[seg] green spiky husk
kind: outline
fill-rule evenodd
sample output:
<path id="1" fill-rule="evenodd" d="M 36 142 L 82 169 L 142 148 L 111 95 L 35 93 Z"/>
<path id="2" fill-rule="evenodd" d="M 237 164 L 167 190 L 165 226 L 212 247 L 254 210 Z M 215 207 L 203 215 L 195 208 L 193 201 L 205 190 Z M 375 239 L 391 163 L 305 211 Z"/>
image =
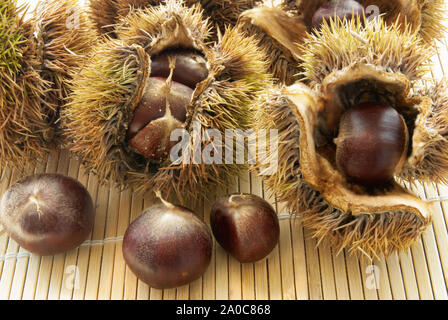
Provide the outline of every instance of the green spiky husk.
<path id="1" fill-rule="evenodd" d="M 200 88 L 187 112 L 186 128 L 190 133 L 196 120 L 200 122 L 202 131 L 212 127 L 222 132 L 226 129 L 243 129 L 248 127 L 249 107 L 258 93 L 270 79 L 266 70 L 266 57 L 252 38 L 244 37 L 240 29 L 228 29 L 214 46 L 207 45 L 209 25 L 203 20 L 199 7 L 187 8 L 172 2 L 159 7 L 150 7 L 130 14 L 118 30 L 119 40 L 105 40 L 94 53 L 89 63 L 75 76 L 72 84 L 73 92 L 69 103 L 62 113 L 71 150 L 79 156 L 87 168 L 95 172 L 102 182 L 113 180 L 120 186 L 159 190 L 167 197 L 174 193 L 182 203 L 206 197 L 211 185 L 225 184 L 245 167 L 239 165 L 173 164 L 168 160 L 157 162 L 146 159 L 133 152 L 127 145 L 125 135 L 135 103 L 141 97 L 142 81 L 146 77 L 151 54 L 179 45 L 174 38 L 203 53 L 210 64 L 210 75 L 206 85 Z"/>
<path id="2" fill-rule="evenodd" d="M 53 131 L 48 121 L 48 117 L 54 112 L 55 107 L 45 100 L 46 96 L 50 89 L 50 84 L 40 76 L 41 62 L 37 46 L 33 38 L 34 29 L 31 23 L 24 20 L 24 8 L 18 8 L 15 0 L 1 0 L 0 5 L 0 44 L 1 48 L 0 61 L 0 121 L 1 125 L 0 134 L 0 164 L 17 169 L 20 173 L 39 159 L 44 158 L 48 151 L 48 143 L 52 139 Z"/>
<path id="3" fill-rule="evenodd" d="M 329 24 L 324 24 L 319 32 L 309 35 L 301 46 L 304 53 L 301 57 L 303 70 L 303 78 L 311 87 L 316 88 L 322 83 L 323 79 L 336 70 L 341 70 L 359 61 L 380 67 L 388 73 L 402 73 L 411 81 L 420 79 L 430 70 L 427 62 L 433 53 L 433 49 L 425 44 L 415 31 L 406 28 L 402 31 L 398 24 L 386 25 L 383 20 L 369 22 L 365 21 L 363 26 L 360 19 L 349 22 L 337 19 Z"/>
<path id="4" fill-rule="evenodd" d="M 264 102 L 254 112 L 253 127 L 257 130 L 266 130 L 275 129 L 279 130 L 278 161 L 278 169 L 272 176 L 262 176 L 266 187 L 276 196 L 277 201 L 285 203 L 287 211 L 298 218 L 306 228 L 310 229 L 313 237 L 320 243 L 323 239 L 328 239 L 332 246 L 339 252 L 345 249 L 355 254 L 362 254 L 372 257 L 382 254 L 387 255 L 407 248 L 418 239 L 430 222 L 430 219 L 423 219 L 411 212 L 400 210 L 352 215 L 339 209 L 327 202 L 321 193 L 313 189 L 303 178 L 300 160 L 300 145 L 301 129 L 299 123 L 292 110 L 289 101 L 282 96 L 280 88 L 274 88 L 263 98 Z M 254 169 L 258 173 L 265 167 L 259 163 Z"/>
<path id="5" fill-rule="evenodd" d="M 428 129 L 428 134 L 422 137 L 421 141 L 419 141 L 419 151 L 412 154 L 412 161 L 408 162 L 400 173 L 399 178 L 412 182 L 416 181 L 438 183 L 448 183 L 448 81 L 444 79 L 433 85 L 422 87 L 415 91 L 414 96 L 422 96 L 431 98 L 432 101 L 430 114 L 426 121 L 426 126 Z"/>

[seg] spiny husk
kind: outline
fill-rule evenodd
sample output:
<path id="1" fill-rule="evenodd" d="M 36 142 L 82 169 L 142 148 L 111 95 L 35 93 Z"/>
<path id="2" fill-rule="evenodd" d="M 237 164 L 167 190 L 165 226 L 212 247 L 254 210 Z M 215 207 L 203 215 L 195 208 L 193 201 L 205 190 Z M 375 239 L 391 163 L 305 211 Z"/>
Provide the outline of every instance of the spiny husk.
<path id="1" fill-rule="evenodd" d="M 274 88 L 269 92 L 264 104 L 255 111 L 254 124 L 257 130 L 277 129 L 279 133 L 278 158 L 278 170 L 271 176 L 265 176 L 265 185 L 277 196 L 279 201 L 284 202 L 289 212 L 299 217 L 305 227 L 310 229 L 319 243 L 324 239 L 328 239 L 334 248 L 340 252 L 345 248 L 356 254 L 362 253 L 370 257 L 382 254 L 388 255 L 395 251 L 405 249 L 416 240 L 430 223 L 430 214 L 427 205 L 411 194 L 397 185 L 384 194 L 364 195 L 353 194 L 345 187 L 337 173 L 332 173 L 331 165 L 314 151 L 315 147 L 312 136 L 313 128 L 317 121 L 317 113 L 322 102 L 310 89 L 298 83 L 290 87 Z M 263 166 L 258 164 L 257 171 L 263 170 Z"/>
<path id="2" fill-rule="evenodd" d="M 436 39 L 440 39 L 445 29 L 444 22 L 444 0 L 356 0 L 366 9 L 375 8 L 369 6 L 376 6 L 380 12 L 367 12 L 367 14 L 381 14 L 381 19 L 388 24 L 394 24 L 398 21 L 397 25 L 401 30 L 409 29 L 416 33 L 423 38 L 426 43 L 431 43 Z M 327 4 L 330 0 L 298 0 L 298 11 L 301 16 L 309 32 L 311 32 L 312 18 L 317 9 L 323 5 Z"/>
<path id="3" fill-rule="evenodd" d="M 446 25 L 446 15 L 445 0 L 420 0 L 420 3 L 422 3 L 421 16 L 421 24 L 420 33 L 423 39 L 428 43 L 432 43 L 434 39 L 437 40 L 441 40 L 447 30 Z"/>
<path id="4" fill-rule="evenodd" d="M 131 12 L 136 9 L 142 9 L 166 3 L 166 0 L 124 0 L 120 1 L 112 0 L 91 0 L 90 6 L 93 20 L 101 32 L 106 34 L 113 35 L 114 31 L 114 25 L 118 24 L 121 18 L 125 17 Z M 235 26 L 238 20 L 239 15 L 244 11 L 254 7 L 259 0 L 186 0 L 177 2 L 182 3 L 190 7 L 200 4 L 204 10 L 205 16 L 211 19 L 212 23 L 222 30 L 227 26 Z"/>
<path id="5" fill-rule="evenodd" d="M 319 32 L 310 35 L 305 39 L 303 44 L 299 46 L 304 53 L 300 58 L 302 62 L 304 80 L 313 88 L 317 88 L 329 74 L 337 70 L 341 70 L 358 62 L 379 66 L 388 73 L 399 73 L 405 75 L 410 81 L 421 79 L 429 70 L 428 59 L 433 55 L 433 49 L 424 43 L 422 39 L 413 31 L 408 28 L 402 30 L 398 22 L 388 25 L 383 21 L 365 21 L 361 24 L 361 19 L 355 19 L 349 22 L 336 19 L 329 24 L 324 24 Z"/>
<path id="6" fill-rule="evenodd" d="M 113 34 L 115 25 L 119 21 L 118 4 L 122 1 L 118 0 L 90 0 L 89 3 L 91 22 L 96 26 L 97 30 L 101 34 Z"/>
<path id="7" fill-rule="evenodd" d="M 41 62 L 37 45 L 33 38 L 34 29 L 31 22 L 24 20 L 24 7 L 18 8 L 16 0 L 0 0 L 0 7 L 0 121 L 1 125 L 0 132 L 0 164 L 22 171 L 46 155 L 53 131 L 48 121 L 48 117 L 55 110 L 54 106 L 47 102 L 45 98 L 50 89 L 50 84 L 41 77 Z"/>
<path id="8" fill-rule="evenodd" d="M 266 4 L 263 4 L 253 9 L 245 11 L 240 17 L 239 24 L 243 26 L 247 34 L 257 37 L 261 47 L 269 54 L 269 60 L 271 61 L 270 70 L 273 75 L 280 83 L 291 84 L 299 80 L 299 74 L 300 70 L 298 62 L 298 58 L 300 54 L 297 45 L 306 35 L 306 29 L 301 18 L 294 14 L 293 8 L 289 11 L 285 11 L 285 7 L 291 8 L 283 1 L 276 6 L 272 7 Z"/>
<path id="9" fill-rule="evenodd" d="M 70 70 L 81 66 L 85 61 L 91 49 L 95 44 L 97 35 L 84 9 L 79 6 L 77 0 L 44 0 L 38 5 L 33 22 L 36 32 L 39 53 L 41 56 L 43 69 L 41 76 L 52 84 L 52 88 L 51 95 L 47 95 L 46 99 L 59 106 L 64 103 L 69 91 L 67 84 L 70 76 Z M 57 114 L 53 117 L 52 122 L 57 121 Z"/>
<path id="10" fill-rule="evenodd" d="M 127 144 L 125 136 L 132 112 L 142 95 L 143 84 L 150 75 L 150 56 L 173 47 L 192 48 L 204 54 L 209 66 L 209 77 L 197 87 L 187 111 L 186 129 L 191 133 L 196 122 L 200 123 L 203 137 L 207 128 L 213 128 L 222 132 L 226 129 L 243 129 L 248 127 L 249 107 L 269 80 L 265 54 L 259 49 L 254 39 L 245 37 L 239 28 L 227 29 L 214 46 L 209 45 L 209 25 L 203 18 L 199 7 L 188 8 L 170 0 L 166 5 L 138 10 L 129 14 L 118 29 L 119 40 L 105 40 L 95 51 L 88 65 L 75 76 L 72 84 L 73 92 L 70 102 L 62 114 L 72 151 L 79 155 L 87 168 L 96 172 L 102 182 L 112 180 L 122 187 L 134 186 L 139 188 L 159 190 L 167 197 L 174 193 L 182 203 L 207 197 L 211 185 L 224 184 L 245 167 L 236 165 L 219 165 L 172 163 L 168 159 L 158 162 L 145 159 L 132 151 Z"/>
<path id="11" fill-rule="evenodd" d="M 16 7 L 16 1 L 2 1 L 2 20 L 1 33 L 6 38 L 0 42 L 6 48 L 2 48 L 2 71 L 0 76 L 2 85 L 1 109 L 2 115 L 2 156 L 1 163 L 5 163 L 21 171 L 37 161 L 45 158 L 50 149 L 55 146 L 55 129 L 58 118 L 58 108 L 64 101 L 68 92 L 66 84 L 69 70 L 81 64 L 94 41 L 95 37 L 84 13 L 75 0 L 48 0 L 40 2 L 30 20 L 24 21 L 22 9 Z"/>
<path id="12" fill-rule="evenodd" d="M 428 128 L 425 133 L 420 135 L 418 140 L 414 141 L 414 148 L 413 152 L 406 163 L 399 176 L 402 179 L 412 182 L 416 181 L 438 183 L 448 183 L 448 83 L 445 78 L 434 85 L 426 86 L 420 88 L 412 95 L 416 97 L 422 96 L 431 98 L 431 106 L 430 111 L 427 117 L 422 119 L 422 125 Z"/>

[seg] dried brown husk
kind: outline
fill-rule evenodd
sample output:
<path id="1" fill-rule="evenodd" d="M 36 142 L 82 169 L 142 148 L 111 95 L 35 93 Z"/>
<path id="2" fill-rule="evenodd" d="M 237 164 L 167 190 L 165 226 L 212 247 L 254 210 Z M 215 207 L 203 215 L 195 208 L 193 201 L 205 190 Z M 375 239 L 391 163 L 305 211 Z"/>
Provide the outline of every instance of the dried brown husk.
<path id="1" fill-rule="evenodd" d="M 300 79 L 299 75 L 300 71 L 298 60 L 300 53 L 299 49 L 297 45 L 306 35 L 306 29 L 302 18 L 298 16 L 293 6 L 287 6 L 291 3 L 287 1 L 282 1 L 274 6 L 264 3 L 255 8 L 245 11 L 240 17 L 239 24 L 243 26 L 247 34 L 256 36 L 259 41 L 262 48 L 269 53 L 269 59 L 271 62 L 270 71 L 279 82 L 287 85 L 292 84 Z"/>
<path id="2" fill-rule="evenodd" d="M 448 83 L 446 79 L 443 79 L 431 85 L 426 85 L 416 89 L 413 96 L 418 97 L 429 97 L 431 100 L 431 105 L 427 117 L 421 117 L 421 127 L 427 128 L 418 137 L 414 142 L 415 147 L 404 166 L 399 175 L 401 179 L 412 182 L 417 181 L 435 183 L 448 183 Z"/>
<path id="3" fill-rule="evenodd" d="M 310 35 L 303 45 L 309 51 L 303 56 L 304 80 L 310 87 L 297 83 L 288 87 L 273 88 L 263 104 L 255 113 L 255 129 L 279 129 L 278 170 L 274 175 L 265 178 L 266 186 L 275 193 L 279 201 L 285 201 L 289 212 L 299 215 L 305 227 L 310 229 L 319 242 L 326 238 L 339 251 L 345 249 L 372 257 L 405 249 L 418 239 L 430 222 L 431 213 L 428 205 L 396 182 L 384 187 L 368 188 L 348 182 L 338 170 L 334 158 L 335 149 L 333 143 L 342 113 L 353 105 L 373 99 L 378 99 L 393 106 L 405 119 L 409 131 L 411 143 L 407 161 L 422 146 L 416 143 L 434 130 L 431 126 L 431 98 L 424 94 L 410 95 L 411 79 L 416 80 L 426 72 L 425 60 L 433 53 L 411 30 L 401 31 L 398 25 L 388 26 L 384 23 L 363 25 L 358 21 L 346 22 L 337 21 L 323 27 L 319 34 Z M 263 166 L 259 165 L 257 169 L 262 170 Z"/>
<path id="4" fill-rule="evenodd" d="M 117 30 L 118 40 L 105 40 L 95 51 L 88 65 L 77 74 L 72 82 L 73 92 L 69 105 L 63 110 L 63 118 L 72 151 L 79 155 L 87 168 L 94 171 L 102 182 L 113 180 L 121 187 L 160 190 L 166 197 L 174 193 L 182 203 L 206 197 L 211 185 L 223 185 L 245 167 L 239 165 L 201 164 L 174 164 L 168 159 L 158 162 L 143 158 L 129 148 L 125 136 L 132 112 L 142 95 L 143 85 L 150 74 L 150 56 L 172 48 L 188 48 L 204 54 L 209 66 L 209 77 L 197 86 L 192 101 L 188 107 L 185 128 L 192 134 L 194 122 L 200 122 L 203 136 L 207 128 L 214 128 L 223 133 L 225 129 L 243 129 L 248 127 L 249 108 L 258 94 L 270 80 L 267 70 L 265 54 L 259 49 L 255 40 L 246 36 L 237 28 L 227 29 L 214 45 L 209 44 L 210 26 L 203 17 L 200 7 L 188 8 L 172 0 L 166 5 L 138 10 L 129 14 Z"/>

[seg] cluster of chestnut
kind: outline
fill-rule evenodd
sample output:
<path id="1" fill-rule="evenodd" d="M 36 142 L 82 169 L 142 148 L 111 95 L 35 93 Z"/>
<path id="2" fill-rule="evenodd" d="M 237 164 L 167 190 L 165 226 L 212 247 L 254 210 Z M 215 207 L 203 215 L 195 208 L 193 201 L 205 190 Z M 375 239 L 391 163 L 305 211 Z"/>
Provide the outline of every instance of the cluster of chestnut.
<path id="1" fill-rule="evenodd" d="M 123 255 L 127 264 L 138 278 L 155 288 L 165 289 L 185 285 L 202 276 L 210 264 L 213 246 L 212 233 L 223 248 L 241 262 L 253 262 L 263 259 L 274 249 L 279 239 L 279 225 L 276 213 L 270 204 L 258 196 L 249 194 L 233 194 L 221 198 L 213 205 L 210 215 L 211 229 L 192 211 L 184 207 L 174 205 L 160 198 L 161 204 L 153 206 L 143 212 L 128 227 L 123 240 Z M 0 223 L 15 241 L 31 252 L 41 255 L 52 255 L 65 252 L 78 246 L 87 238 L 93 228 L 95 211 L 92 199 L 86 188 L 75 179 L 59 174 L 40 174 L 25 178 L 13 185 L 3 194 L 0 204 Z"/>

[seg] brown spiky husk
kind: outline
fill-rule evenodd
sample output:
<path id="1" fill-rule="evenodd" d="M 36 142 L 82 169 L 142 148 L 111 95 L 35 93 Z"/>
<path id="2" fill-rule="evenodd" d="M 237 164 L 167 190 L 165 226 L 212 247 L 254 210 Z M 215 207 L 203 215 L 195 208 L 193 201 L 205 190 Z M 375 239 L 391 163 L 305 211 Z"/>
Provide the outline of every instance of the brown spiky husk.
<path id="1" fill-rule="evenodd" d="M 191 133 L 195 122 L 200 122 L 202 133 L 208 128 L 214 128 L 222 132 L 226 129 L 245 129 L 248 125 L 248 107 L 270 79 L 267 73 L 266 58 L 253 39 L 245 36 L 238 28 L 228 29 L 213 46 L 208 44 L 209 26 L 203 18 L 200 7 L 187 8 L 174 1 L 170 1 L 165 5 L 138 10 L 129 14 L 118 29 L 119 40 L 105 40 L 95 51 L 88 65 L 75 76 L 72 84 L 73 92 L 70 102 L 62 113 L 72 151 L 79 155 L 87 168 L 96 172 L 102 182 L 112 180 L 122 187 L 132 186 L 143 189 L 160 190 L 166 198 L 173 193 L 182 203 L 207 197 L 211 185 L 224 184 L 245 167 L 236 165 L 174 164 L 167 159 L 159 163 L 146 159 L 131 151 L 125 139 L 125 134 L 134 107 L 141 97 L 144 82 L 149 75 L 150 56 L 166 49 L 183 47 L 195 49 L 204 54 L 210 67 L 208 79 L 196 89 L 193 100 L 187 111 L 186 129 Z"/>
<path id="2" fill-rule="evenodd" d="M 163 4 L 167 1 L 163 0 L 124 0 L 120 1 L 112 0 L 91 0 L 90 4 L 92 19 L 100 32 L 114 36 L 114 25 L 118 24 L 121 18 L 125 17 L 131 12 L 136 9 L 142 9 Z M 211 19 L 212 24 L 222 31 L 227 26 L 235 26 L 241 13 L 255 6 L 261 0 L 187 0 L 179 1 L 190 7 L 200 4 L 204 10 L 205 16 Z"/>
<path id="3" fill-rule="evenodd" d="M 0 37 L 5 36 L 1 45 L 4 49 L 0 55 L 0 148 L 0 165 L 14 168 L 21 172 L 33 165 L 38 160 L 44 158 L 49 150 L 48 145 L 54 133 L 47 119 L 56 109 L 45 98 L 50 89 L 50 83 L 43 79 L 40 73 L 42 65 L 37 45 L 33 37 L 34 32 L 32 23 L 24 20 L 24 8 L 18 8 L 15 0 L 12 1 L 1 1 L 0 6 L 1 13 L 0 28 Z"/>
<path id="4" fill-rule="evenodd" d="M 309 228 L 319 243 L 324 239 L 328 239 L 333 247 L 339 252 L 346 249 L 355 254 L 361 253 L 371 258 L 381 254 L 388 255 L 395 251 L 399 251 L 409 247 L 422 233 L 429 224 L 431 219 L 424 219 L 410 211 L 397 209 L 391 210 L 354 214 L 340 209 L 328 202 L 324 195 L 305 181 L 301 165 L 301 138 L 303 138 L 303 132 L 292 106 L 292 102 L 287 99 L 283 88 L 272 88 L 263 99 L 265 103 L 255 110 L 253 124 L 256 130 L 266 130 L 275 129 L 279 131 L 278 159 L 278 169 L 272 176 L 263 176 L 266 187 L 276 195 L 278 202 L 284 202 L 287 209 L 292 215 L 296 215 L 306 228 Z M 260 164 L 254 169 L 259 172 L 265 168 Z M 304 92 L 310 92 L 309 89 L 304 88 Z M 269 158 L 270 154 L 265 155 Z"/>
<path id="5" fill-rule="evenodd" d="M 417 89 L 413 96 L 421 96 L 430 97 L 432 102 L 429 116 L 425 119 L 425 125 L 428 129 L 427 134 L 422 136 L 417 143 L 419 148 L 411 154 L 411 157 L 404 167 L 399 176 L 402 179 L 413 182 L 417 180 L 423 182 L 444 183 L 448 183 L 448 83 L 445 78 L 434 85 L 427 86 Z"/>
<path id="6" fill-rule="evenodd" d="M 269 54 L 270 70 L 274 77 L 281 83 L 289 85 L 299 80 L 299 75 L 300 71 L 298 60 L 300 53 L 296 44 L 307 34 L 303 24 L 302 19 L 279 7 L 270 7 L 263 5 L 258 7 L 244 12 L 240 17 L 239 24 L 243 26 L 247 34 L 257 37 L 261 47 Z"/>
<path id="7" fill-rule="evenodd" d="M 113 34 L 114 30 L 114 25 L 119 22 L 119 17 L 117 5 L 120 3 L 120 0 L 90 0 L 89 3 L 91 21 L 95 26 L 100 34 Z"/>
<path id="8" fill-rule="evenodd" d="M 51 92 L 47 95 L 46 100 L 57 106 L 63 105 L 69 92 L 67 83 L 69 80 L 71 70 L 79 67 L 85 62 L 90 51 L 95 44 L 97 36 L 84 9 L 79 6 L 77 0 L 46 0 L 39 3 L 33 21 L 38 47 L 38 51 L 41 56 L 42 64 L 42 77 L 53 85 Z M 58 116 L 57 112 L 49 120 L 53 123 L 57 121 Z"/>
<path id="9" fill-rule="evenodd" d="M 422 3 L 421 16 L 421 29 L 420 33 L 424 40 L 428 43 L 433 43 L 434 39 L 440 41 L 447 30 L 446 25 L 446 15 L 445 0 L 420 0 L 423 4 Z"/>

